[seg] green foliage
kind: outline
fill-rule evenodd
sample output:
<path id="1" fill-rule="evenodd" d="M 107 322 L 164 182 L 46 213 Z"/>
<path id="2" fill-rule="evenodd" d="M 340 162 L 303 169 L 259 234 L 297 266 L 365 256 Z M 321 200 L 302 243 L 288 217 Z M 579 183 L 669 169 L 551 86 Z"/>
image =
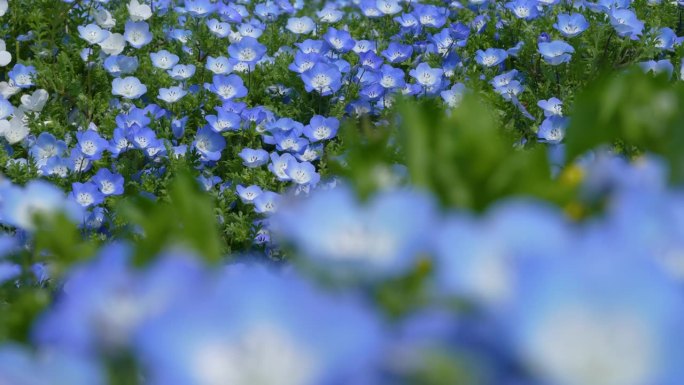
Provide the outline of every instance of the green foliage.
<path id="1" fill-rule="evenodd" d="M 664 76 L 654 77 L 635 70 L 629 72 L 605 77 L 581 94 L 576 103 L 566 138 L 568 159 L 573 159 L 589 150 L 601 145 L 610 145 L 630 156 L 635 156 L 645 151 L 660 154 L 668 160 L 671 167 L 671 176 L 675 182 L 684 182 L 684 155 L 681 150 L 684 146 L 684 86 L 680 83 L 673 84 Z"/>

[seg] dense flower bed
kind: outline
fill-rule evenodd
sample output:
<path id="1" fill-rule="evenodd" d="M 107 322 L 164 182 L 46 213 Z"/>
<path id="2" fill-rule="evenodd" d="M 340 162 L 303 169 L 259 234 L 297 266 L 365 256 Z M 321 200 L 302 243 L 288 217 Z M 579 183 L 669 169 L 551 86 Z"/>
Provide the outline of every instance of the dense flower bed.
<path id="1" fill-rule="evenodd" d="M 333 1 L 133 0 L 0 0 L 0 385 L 105 384 L 523 384 L 600 385 L 679 384 L 684 377 L 684 310 L 681 281 L 684 276 L 684 126 L 683 4 L 669 1 L 585 0 L 444 1 L 388 0 Z"/>

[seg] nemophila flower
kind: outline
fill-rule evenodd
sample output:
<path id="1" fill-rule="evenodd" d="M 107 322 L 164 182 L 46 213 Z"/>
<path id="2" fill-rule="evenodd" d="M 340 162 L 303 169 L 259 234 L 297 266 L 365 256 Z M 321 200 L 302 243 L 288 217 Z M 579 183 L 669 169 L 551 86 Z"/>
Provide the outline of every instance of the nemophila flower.
<path id="1" fill-rule="evenodd" d="M 375 52 L 369 51 L 359 55 L 359 63 L 363 68 L 371 70 L 378 70 L 382 66 L 384 62 L 383 58 L 378 56 Z"/>
<path id="2" fill-rule="evenodd" d="M 149 19 L 152 15 L 152 10 L 150 6 L 146 4 L 138 2 L 138 0 L 131 0 L 127 6 L 127 11 L 128 9 L 129 16 L 132 21 L 143 21 Z"/>
<path id="3" fill-rule="evenodd" d="M 85 156 L 90 160 L 97 160 L 101 158 L 103 151 L 107 149 L 109 145 L 108 141 L 102 138 L 96 131 L 90 130 L 76 132 L 76 136 L 78 141 L 78 147 L 81 152 Z"/>
<path id="4" fill-rule="evenodd" d="M 658 48 L 671 51 L 678 42 L 678 39 L 675 32 L 671 28 L 665 27 L 660 29 L 654 45 Z"/>
<path id="5" fill-rule="evenodd" d="M 282 118 L 269 122 L 267 125 L 267 130 L 273 134 L 280 133 L 287 133 L 294 132 L 298 136 L 303 132 L 304 126 L 303 124 L 290 118 Z"/>
<path id="6" fill-rule="evenodd" d="M 330 24 L 338 22 L 344 16 L 344 12 L 330 5 L 325 7 L 321 10 L 316 12 L 317 17 L 321 22 Z"/>
<path id="7" fill-rule="evenodd" d="M 359 384 L 372 376 L 371 371 L 379 359 L 384 342 L 379 322 L 372 312 L 358 299 L 348 295 L 327 295 L 294 274 L 276 274 L 261 266 L 234 265 L 229 268 L 210 296 L 204 301 L 188 301 L 153 319 L 141 331 L 137 349 L 145 358 L 151 384 L 229 384 L 296 385 L 333 383 L 341 379 L 345 382 Z M 239 287 L 252 293 L 253 301 L 245 301 L 237 295 Z M 286 302 L 300 311 L 287 311 Z M 263 370 L 263 362 L 272 362 L 268 370 Z"/>
<path id="8" fill-rule="evenodd" d="M 375 51 L 377 47 L 377 43 L 373 41 L 365 40 L 357 40 L 353 49 L 354 53 L 361 54 L 366 52 Z"/>
<path id="9" fill-rule="evenodd" d="M 65 142 L 57 139 L 51 134 L 47 132 L 42 132 L 38 137 L 29 150 L 29 154 L 39 168 L 43 167 L 47 162 L 49 158 L 63 155 L 66 152 L 67 146 Z"/>
<path id="10" fill-rule="evenodd" d="M 21 142 L 28 136 L 29 132 L 29 127 L 27 122 L 24 116 L 23 112 L 19 113 L 15 112 L 14 116 L 9 120 L 0 120 L 0 135 L 4 136 L 8 143 L 11 145 Z"/>
<path id="11" fill-rule="evenodd" d="M 166 50 L 162 50 L 150 53 L 150 57 L 153 65 L 157 68 L 165 70 L 171 69 L 174 66 L 179 62 L 179 57 L 176 55 Z"/>
<path id="12" fill-rule="evenodd" d="M 523 270 L 524 278 L 509 311 L 504 316 L 508 338 L 512 344 L 513 352 L 540 382 L 573 385 L 588 384 L 635 384 L 676 383 L 684 375 L 676 357 L 684 355 L 682 344 L 684 340 L 680 326 L 683 319 L 680 286 L 667 277 L 662 270 L 646 258 L 633 256 L 618 243 L 605 239 L 590 246 L 585 246 L 588 250 L 555 258 L 541 260 Z M 620 263 L 620 269 L 615 269 L 615 263 Z"/>
<path id="13" fill-rule="evenodd" d="M 158 98 L 168 103 L 174 103 L 178 101 L 182 98 L 187 94 L 186 90 L 179 86 L 175 86 L 168 88 L 160 88 L 159 91 Z"/>
<path id="14" fill-rule="evenodd" d="M 520 81 L 516 80 L 512 80 L 505 85 L 495 88 L 495 92 L 499 94 L 506 100 L 510 101 L 517 97 L 524 89 Z"/>
<path id="15" fill-rule="evenodd" d="M 377 8 L 377 4 L 376 0 L 360 0 L 358 6 L 361 11 L 362 15 L 368 18 L 376 18 L 384 16 Z"/>
<path id="16" fill-rule="evenodd" d="M 322 96 L 330 95 L 338 91 L 341 87 L 341 74 L 338 68 L 334 65 L 321 62 L 318 62 L 310 69 L 300 75 L 305 86 L 306 91 L 309 92 L 316 91 Z"/>
<path id="17" fill-rule="evenodd" d="M 93 176 L 91 180 L 98 188 L 101 193 L 106 196 L 117 195 L 123 194 L 124 190 L 124 180 L 123 176 L 117 173 L 113 173 L 106 168 L 102 168 Z"/>
<path id="18" fill-rule="evenodd" d="M 140 97 L 147 92 L 147 87 L 141 83 L 139 79 L 131 76 L 132 77 L 120 78 L 115 78 L 112 82 L 112 94 L 116 96 L 121 96 L 127 99 L 136 99 Z"/>
<path id="19" fill-rule="evenodd" d="M 104 60 L 103 67 L 113 76 L 120 77 L 121 75 L 133 73 L 138 67 L 138 58 L 120 55 L 113 55 Z"/>
<path id="20" fill-rule="evenodd" d="M 615 29 L 618 35 L 622 37 L 628 37 L 632 40 L 638 40 L 640 35 L 641 35 L 644 27 L 644 22 L 640 21 L 632 9 L 612 9 L 609 14 L 611 24 Z"/>
<path id="21" fill-rule="evenodd" d="M 410 45 L 406 45 L 395 42 L 390 42 L 387 48 L 380 53 L 391 63 L 400 63 L 410 59 L 413 53 L 413 47 Z"/>
<path id="22" fill-rule="evenodd" d="M 231 25 L 225 22 L 222 22 L 216 19 L 210 19 L 206 21 L 207 27 L 212 34 L 220 38 L 224 38 L 228 36 L 232 31 L 230 26 Z"/>
<path id="23" fill-rule="evenodd" d="M 527 20 L 531 20 L 536 18 L 539 14 L 538 7 L 540 3 L 536 0 L 515 0 L 509 2 L 505 4 L 505 8 L 509 9 L 517 18 Z"/>
<path id="24" fill-rule="evenodd" d="M 110 29 L 116 26 L 116 20 L 114 19 L 109 11 L 103 8 L 93 10 L 92 15 L 94 18 L 96 23 L 101 27 L 106 29 Z"/>
<path id="25" fill-rule="evenodd" d="M 79 36 L 91 45 L 97 44 L 102 42 L 110 36 L 110 32 L 102 29 L 96 24 L 89 24 L 85 26 L 78 26 Z"/>
<path id="26" fill-rule="evenodd" d="M 153 36 L 149 29 L 149 25 L 143 21 L 138 22 L 128 21 L 125 25 L 125 31 L 123 35 L 126 40 L 129 44 L 135 48 L 140 48 L 146 45 L 152 41 Z"/>
<path id="27" fill-rule="evenodd" d="M 311 118 L 309 125 L 305 126 L 303 132 L 309 139 L 310 141 L 314 142 L 331 139 L 336 136 L 340 124 L 338 119 L 333 117 L 328 118 L 318 115 L 316 115 Z"/>
<path id="28" fill-rule="evenodd" d="M 44 164 L 40 168 L 38 174 L 48 176 L 57 176 L 61 178 L 66 178 L 70 169 L 70 162 L 69 158 L 65 158 L 60 156 L 53 156 L 48 158 Z"/>
<path id="29" fill-rule="evenodd" d="M 180 42 L 183 44 L 187 44 L 190 39 L 192 36 L 192 31 L 190 30 L 176 29 L 172 29 L 168 34 L 169 38 Z"/>
<path id="30" fill-rule="evenodd" d="M 263 139 L 265 144 L 275 144 L 277 151 L 298 152 L 302 149 L 308 144 L 308 140 L 300 137 L 302 131 L 290 131 L 277 132 L 271 137 L 265 135 Z"/>
<path id="31" fill-rule="evenodd" d="M 196 68 L 193 64 L 186 65 L 180 64 L 176 64 L 169 70 L 166 71 L 172 79 L 182 81 L 187 80 L 195 74 Z"/>
<path id="32" fill-rule="evenodd" d="M 35 77 L 37 73 L 34 66 L 27 66 L 20 64 L 15 64 L 11 71 L 9 71 L 8 76 L 13 82 L 15 86 L 22 89 L 29 88 L 35 85 Z"/>
<path id="33" fill-rule="evenodd" d="M 538 130 L 537 135 L 538 139 L 542 142 L 553 144 L 557 144 L 561 142 L 564 138 L 566 129 L 568 124 L 568 119 L 563 117 L 557 116 L 549 116 L 543 121 Z"/>
<path id="34" fill-rule="evenodd" d="M 77 146 L 71 150 L 69 157 L 69 168 L 71 172 L 78 173 L 83 173 L 88 171 L 92 167 L 92 163 L 86 155 L 85 156 Z"/>
<path id="35" fill-rule="evenodd" d="M 294 154 L 297 160 L 302 161 L 312 162 L 318 159 L 323 155 L 324 151 L 324 144 L 321 142 L 317 143 L 310 143 L 306 145 L 303 149 L 298 152 Z"/>
<path id="36" fill-rule="evenodd" d="M 3 67 L 7 65 L 11 62 L 12 58 L 12 57 L 11 53 L 6 50 L 6 44 L 4 40 L 0 39 L 0 67 Z"/>
<path id="37" fill-rule="evenodd" d="M 259 167 L 268 163 L 269 161 L 269 154 L 266 150 L 260 149 L 255 149 L 245 148 L 238 154 L 243 160 L 243 165 L 249 168 L 254 168 Z"/>
<path id="38" fill-rule="evenodd" d="M 288 65 L 288 69 L 294 72 L 301 74 L 310 69 L 317 63 L 323 61 L 323 59 L 321 55 L 317 53 L 304 53 L 299 51 L 295 54 L 293 62 Z"/>
<path id="39" fill-rule="evenodd" d="M 428 4 L 416 4 L 413 12 L 421 25 L 429 27 L 437 28 L 441 28 L 446 22 L 448 11 L 446 8 L 436 6 Z"/>
<path id="40" fill-rule="evenodd" d="M 231 43 L 235 43 L 239 42 L 242 38 L 246 37 L 250 37 L 256 39 L 258 39 L 263 33 L 263 25 L 253 23 L 253 22 L 242 23 L 242 24 L 238 26 L 238 34 L 237 39 L 231 39 Z"/>
<path id="41" fill-rule="evenodd" d="M 282 199 L 281 195 L 271 191 L 264 191 L 253 200 L 254 208 L 255 212 L 262 214 L 268 215 L 272 214 L 276 212 Z"/>
<path id="42" fill-rule="evenodd" d="M 216 11 L 216 4 L 208 0 L 185 0 L 184 5 L 185 9 L 188 14 L 194 17 L 203 17 L 207 16 L 212 13 Z"/>
<path id="43" fill-rule="evenodd" d="M 7 100 L 3 98 L 0 98 L 0 119 L 4 119 L 10 116 L 14 113 L 14 106 Z"/>
<path id="44" fill-rule="evenodd" d="M 10 186 L 9 188 L 3 188 L 0 200 L 0 221 L 7 225 L 30 231 L 34 230 L 36 216 L 43 215 L 50 215 L 62 211 L 69 215 L 71 218 L 78 217 L 79 212 L 75 207 L 68 204 L 63 191 L 59 188 L 51 184 L 41 180 L 31 180 L 23 187 Z"/>
<path id="45" fill-rule="evenodd" d="M 432 68 L 426 63 L 420 63 L 416 68 L 409 71 L 409 75 L 415 79 L 416 83 L 427 89 L 431 89 L 440 85 L 442 81 L 444 71 L 440 68 Z"/>
<path id="46" fill-rule="evenodd" d="M 410 268 L 415 263 L 419 253 L 426 248 L 431 234 L 435 212 L 432 202 L 426 197 L 410 191 L 392 191 L 379 194 L 364 204 L 359 203 L 351 190 L 343 185 L 330 190 L 314 192 L 309 198 L 290 203 L 280 208 L 278 213 L 272 218 L 271 230 L 281 239 L 286 239 L 296 247 L 302 255 L 322 265 L 335 264 L 335 271 L 344 274 L 350 270 L 363 275 L 372 274 L 389 275 L 400 274 Z"/>
<path id="47" fill-rule="evenodd" d="M 263 190 L 258 185 L 253 185 L 245 187 L 241 185 L 237 185 L 236 189 L 238 196 L 243 203 L 247 204 L 251 204 L 257 197 L 263 193 Z"/>
<path id="48" fill-rule="evenodd" d="M 393 15 L 398 13 L 402 11 L 402 6 L 400 5 L 398 0 L 376 0 L 376 7 L 382 14 L 387 15 Z"/>
<path id="49" fill-rule="evenodd" d="M 239 42 L 229 45 L 228 50 L 230 57 L 243 62 L 252 64 L 257 62 L 263 57 L 267 50 L 265 46 L 257 41 L 255 38 L 247 36 L 242 38 Z"/>
<path id="50" fill-rule="evenodd" d="M 496 48 L 489 48 L 484 51 L 480 50 L 476 51 L 475 59 L 477 63 L 485 67 L 492 67 L 498 65 L 504 61 L 508 56 L 508 54 L 505 50 Z"/>
<path id="51" fill-rule="evenodd" d="M 559 40 L 555 40 L 547 43 L 538 43 L 538 49 L 543 58 L 545 62 L 551 65 L 557 65 L 571 61 L 571 54 L 575 51 L 573 47 L 567 43 L 563 41 Z"/>
<path id="52" fill-rule="evenodd" d="M 412 31 L 417 32 L 422 27 L 415 15 L 411 13 L 405 13 L 401 15 L 394 17 L 393 20 L 399 24 L 404 31 Z"/>
<path id="53" fill-rule="evenodd" d="M 309 162 L 299 162 L 293 158 L 288 161 L 287 169 L 286 167 L 285 171 L 286 173 L 290 179 L 290 180 L 299 185 L 306 185 L 315 186 L 320 180 L 320 175 L 316 171 L 315 166 Z"/>
<path id="54" fill-rule="evenodd" d="M 466 91 L 466 86 L 462 83 L 456 83 L 449 89 L 441 92 L 440 95 L 444 101 L 449 107 L 453 108 L 458 107 L 461 103 Z"/>
<path id="55" fill-rule="evenodd" d="M 239 114 L 235 112 L 229 111 L 224 108 L 220 107 L 216 107 L 217 115 L 207 115 L 206 118 L 207 121 L 212 130 L 216 132 L 233 131 L 239 130 L 241 121 L 241 118 Z"/>
<path id="56" fill-rule="evenodd" d="M 315 28 L 315 23 L 309 16 L 304 16 L 299 18 L 293 17 L 294 18 L 289 18 L 287 22 L 286 29 L 293 33 L 298 35 L 301 34 L 308 34 L 312 32 Z"/>
<path id="57" fill-rule="evenodd" d="M 339 53 L 344 53 L 348 52 L 354 48 L 355 42 L 351 35 L 348 31 L 335 29 L 337 28 L 330 27 L 327 31 L 323 36 L 323 38 L 330 46 L 333 50 Z"/>
<path id="58" fill-rule="evenodd" d="M 198 130 L 192 145 L 201 155 L 203 160 L 208 161 L 217 161 L 221 156 L 221 152 L 226 148 L 226 141 L 224 137 L 214 131 L 208 126 L 204 126 Z"/>
<path id="59" fill-rule="evenodd" d="M 553 116 L 562 116 L 563 114 L 562 105 L 562 101 L 554 97 L 547 100 L 542 100 L 538 101 L 537 105 L 543 110 L 546 117 Z"/>
<path id="60" fill-rule="evenodd" d="M 283 181 L 287 181 L 291 179 L 286 172 L 287 166 L 289 161 L 294 158 L 291 154 L 287 153 L 280 155 L 275 152 L 270 154 L 271 163 L 268 166 L 269 171 L 270 171 L 276 176 L 278 180 Z"/>
<path id="61" fill-rule="evenodd" d="M 36 384 L 56 384 L 86 385 L 103 385 L 107 383 L 103 368 L 93 359 L 61 351 L 57 353 L 48 349 L 31 349 L 17 344 L 7 343 L 0 346 L 0 382 L 7 384 L 25 385 Z"/>
<path id="62" fill-rule="evenodd" d="M 434 236 L 433 244 L 436 264 L 440 266 L 435 278 L 440 292 L 476 303 L 481 311 L 500 310 L 516 295 L 519 282 L 518 272 L 520 267 L 540 258 L 551 258 L 565 251 L 575 240 L 570 231 L 569 225 L 561 212 L 549 205 L 521 200 L 514 200 L 497 204 L 484 217 L 476 219 L 462 214 L 452 214 L 440 227 Z M 540 232 L 545 234 L 544 240 L 537 237 Z M 461 245 L 458 249 L 453 247 L 454 243 Z"/>
<path id="63" fill-rule="evenodd" d="M 230 63 L 228 58 L 224 57 L 216 57 L 208 56 L 205 68 L 217 75 L 221 75 L 229 73 L 232 69 L 232 65 Z"/>
<path id="64" fill-rule="evenodd" d="M 386 64 L 382 66 L 380 73 L 381 75 L 379 83 L 382 87 L 388 89 L 395 89 L 404 87 L 405 83 L 405 75 L 404 71 L 398 68 L 395 68 Z"/>
<path id="65" fill-rule="evenodd" d="M 122 53 L 126 45 L 126 41 L 123 35 L 116 33 L 111 33 L 107 38 L 98 44 L 104 53 L 110 55 L 118 55 Z"/>
<path id="66" fill-rule="evenodd" d="M 211 84 L 205 83 L 205 88 L 220 97 L 224 101 L 228 101 L 235 98 L 240 98 L 246 96 L 248 92 L 247 88 L 244 85 L 242 78 L 234 74 L 229 75 L 213 75 Z"/>
<path id="67" fill-rule="evenodd" d="M 652 72 L 656 75 L 663 73 L 667 75 L 668 79 L 671 79 L 674 71 L 674 67 L 672 63 L 669 59 L 664 59 L 659 61 L 651 60 L 638 63 L 639 66 L 645 73 Z"/>
<path id="68" fill-rule="evenodd" d="M 21 108 L 25 109 L 26 111 L 41 112 L 48 100 L 49 96 L 48 92 L 43 89 L 39 89 L 30 94 L 22 95 L 21 100 Z"/>
<path id="69" fill-rule="evenodd" d="M 147 148 L 155 142 L 157 138 L 155 132 L 150 128 L 146 126 L 139 126 L 135 125 L 137 126 L 133 126 L 127 136 L 129 139 L 129 143 L 135 148 L 143 150 Z"/>
<path id="70" fill-rule="evenodd" d="M 557 14 L 557 22 L 552 26 L 557 30 L 564 36 L 568 38 L 574 37 L 582 33 L 589 27 L 589 23 L 583 15 L 579 13 L 574 13 L 572 14 Z"/>

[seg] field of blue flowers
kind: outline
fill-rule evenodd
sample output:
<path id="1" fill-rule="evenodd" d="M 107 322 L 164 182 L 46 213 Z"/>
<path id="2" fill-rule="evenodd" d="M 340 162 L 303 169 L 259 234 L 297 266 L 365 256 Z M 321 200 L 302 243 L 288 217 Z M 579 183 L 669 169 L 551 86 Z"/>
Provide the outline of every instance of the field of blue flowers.
<path id="1" fill-rule="evenodd" d="M 684 1 L 661 0 L 0 0 L 0 385 L 477 385 L 682 385 L 684 379 L 684 36 Z"/>

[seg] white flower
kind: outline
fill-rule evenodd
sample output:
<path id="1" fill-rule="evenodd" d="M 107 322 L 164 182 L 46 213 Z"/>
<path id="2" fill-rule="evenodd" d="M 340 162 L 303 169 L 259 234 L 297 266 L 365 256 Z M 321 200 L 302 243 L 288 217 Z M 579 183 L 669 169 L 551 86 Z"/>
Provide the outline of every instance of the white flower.
<path id="1" fill-rule="evenodd" d="M 136 21 L 141 21 L 149 19 L 152 15 L 151 7 L 143 3 L 143 5 L 136 0 L 130 0 L 132 1 L 127 5 L 131 20 Z"/>
<path id="2" fill-rule="evenodd" d="M 27 94 L 22 96 L 21 99 L 22 106 L 27 110 L 37 112 L 41 112 L 48 99 L 49 95 L 47 91 L 43 89 L 38 89 L 30 95 Z"/>
<path id="3" fill-rule="evenodd" d="M 123 52 L 125 47 L 126 43 L 124 36 L 118 33 L 112 33 L 109 37 L 100 43 L 99 44 L 103 52 L 109 55 L 118 55 Z"/>
<path id="4" fill-rule="evenodd" d="M 10 63 L 12 59 L 12 55 L 7 51 L 6 50 L 6 44 L 4 40 L 0 39 L 0 67 L 3 67 Z"/>

